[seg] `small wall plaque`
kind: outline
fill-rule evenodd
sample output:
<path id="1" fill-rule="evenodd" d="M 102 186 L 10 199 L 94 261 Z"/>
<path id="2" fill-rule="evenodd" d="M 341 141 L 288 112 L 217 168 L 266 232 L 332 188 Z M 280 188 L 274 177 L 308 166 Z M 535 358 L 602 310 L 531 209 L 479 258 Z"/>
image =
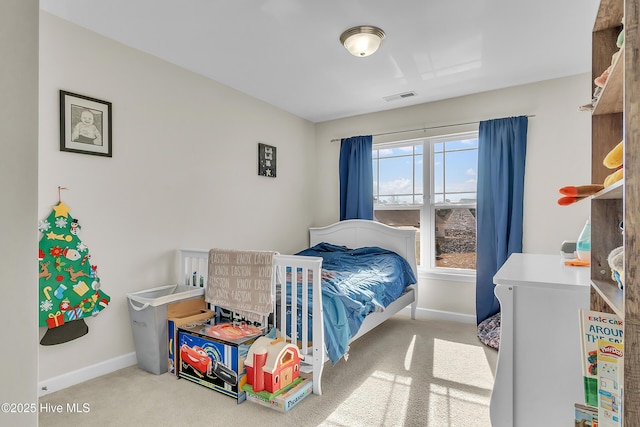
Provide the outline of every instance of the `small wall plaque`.
<path id="1" fill-rule="evenodd" d="M 268 145 L 262 143 L 258 143 L 258 174 L 262 176 L 271 177 L 276 177 L 276 147 Z"/>

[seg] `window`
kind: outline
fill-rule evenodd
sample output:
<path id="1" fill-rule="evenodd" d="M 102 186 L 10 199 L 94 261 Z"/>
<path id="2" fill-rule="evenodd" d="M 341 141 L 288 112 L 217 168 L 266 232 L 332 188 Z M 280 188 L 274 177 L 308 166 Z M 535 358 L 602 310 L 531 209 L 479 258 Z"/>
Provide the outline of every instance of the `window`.
<path id="1" fill-rule="evenodd" d="M 393 227 L 414 228 L 418 231 L 416 244 L 418 265 L 424 268 L 441 272 L 472 273 L 476 264 L 476 181 L 478 140 L 476 132 L 373 145 L 374 203 L 374 219 Z"/>

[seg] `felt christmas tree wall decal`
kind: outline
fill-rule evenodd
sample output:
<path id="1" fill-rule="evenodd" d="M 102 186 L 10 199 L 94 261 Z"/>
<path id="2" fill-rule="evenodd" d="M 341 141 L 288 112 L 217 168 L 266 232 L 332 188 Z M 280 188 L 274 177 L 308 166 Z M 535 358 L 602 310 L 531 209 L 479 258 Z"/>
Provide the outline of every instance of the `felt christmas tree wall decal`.
<path id="1" fill-rule="evenodd" d="M 70 341 L 86 334 L 89 330 L 84 319 L 95 316 L 109 304 L 110 297 L 101 290 L 97 266 L 93 264 L 88 248 L 80 239 L 80 223 L 69 214 L 70 209 L 62 202 L 58 202 L 46 219 L 41 221 L 38 228 L 42 234 L 39 245 L 39 325 L 49 327 L 40 343 L 44 345 L 52 345 Z"/>

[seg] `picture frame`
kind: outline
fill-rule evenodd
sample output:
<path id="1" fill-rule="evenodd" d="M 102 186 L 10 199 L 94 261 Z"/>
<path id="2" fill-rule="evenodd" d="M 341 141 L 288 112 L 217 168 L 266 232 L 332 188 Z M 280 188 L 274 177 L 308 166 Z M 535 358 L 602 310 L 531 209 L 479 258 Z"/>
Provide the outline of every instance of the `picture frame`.
<path id="1" fill-rule="evenodd" d="M 112 106 L 111 102 L 60 90 L 60 151 L 71 152 L 101 156 L 112 157 Z"/>
<path id="2" fill-rule="evenodd" d="M 261 143 L 258 143 L 258 175 L 275 178 L 276 174 L 277 148 L 273 146 Z"/>

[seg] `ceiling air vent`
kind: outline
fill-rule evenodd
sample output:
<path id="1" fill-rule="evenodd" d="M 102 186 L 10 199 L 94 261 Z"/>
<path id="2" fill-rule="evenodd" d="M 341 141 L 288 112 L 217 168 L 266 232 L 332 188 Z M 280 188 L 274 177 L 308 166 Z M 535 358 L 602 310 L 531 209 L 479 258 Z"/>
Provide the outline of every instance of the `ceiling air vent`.
<path id="1" fill-rule="evenodd" d="M 412 91 L 408 92 L 407 92 L 389 96 L 382 98 L 388 102 L 407 98 L 411 97 L 416 96 L 416 93 Z"/>

